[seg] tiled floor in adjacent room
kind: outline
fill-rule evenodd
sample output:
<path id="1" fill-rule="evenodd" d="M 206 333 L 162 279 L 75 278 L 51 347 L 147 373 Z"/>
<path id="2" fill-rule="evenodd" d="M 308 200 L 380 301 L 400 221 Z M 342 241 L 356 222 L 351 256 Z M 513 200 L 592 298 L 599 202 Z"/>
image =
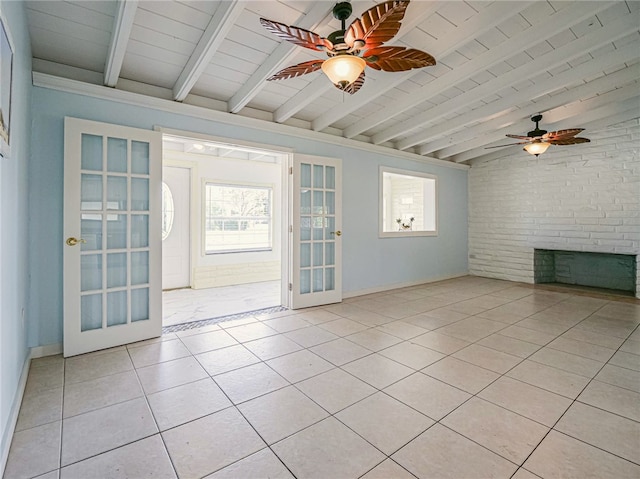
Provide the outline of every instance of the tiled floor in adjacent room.
<path id="1" fill-rule="evenodd" d="M 163 326 L 170 326 L 251 311 L 277 306 L 281 305 L 281 280 L 271 281 L 202 289 L 185 288 L 163 292 Z"/>
<path id="2" fill-rule="evenodd" d="M 53 357 L 34 360 L 4 477 L 79 478 L 316 478 L 515 478 L 556 477 L 639 478 L 640 470 L 640 302 L 556 292 L 503 281 L 467 277 L 350 299 L 341 304 L 301 311 L 289 311 L 170 334 L 158 339 L 68 359 Z"/>

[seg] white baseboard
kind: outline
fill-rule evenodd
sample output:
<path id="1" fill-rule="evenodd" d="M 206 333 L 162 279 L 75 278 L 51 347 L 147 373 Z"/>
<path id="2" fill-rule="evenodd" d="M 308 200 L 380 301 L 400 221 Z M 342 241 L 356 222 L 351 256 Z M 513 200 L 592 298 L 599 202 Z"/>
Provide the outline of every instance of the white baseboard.
<path id="1" fill-rule="evenodd" d="M 31 359 L 34 359 L 49 356 L 60 354 L 63 352 L 63 348 L 62 343 L 58 343 L 54 344 L 35 347 L 31 348 Z"/>
<path id="2" fill-rule="evenodd" d="M 29 353 L 24 363 L 19 383 L 9 416 L 7 424 L 6 436 L 7 440 L 0 452 L 0 477 L 4 473 L 15 428 L 17 424 L 18 417 L 24 394 L 29 370 L 31 359 L 31 353 Z"/>
<path id="3" fill-rule="evenodd" d="M 415 286 L 447 280 L 467 276 L 468 272 L 459 274 L 441 277 L 437 278 L 425 279 L 409 282 L 398 283 L 354 291 L 343 292 L 343 299 L 345 299 L 392 290 L 402 288 Z"/>

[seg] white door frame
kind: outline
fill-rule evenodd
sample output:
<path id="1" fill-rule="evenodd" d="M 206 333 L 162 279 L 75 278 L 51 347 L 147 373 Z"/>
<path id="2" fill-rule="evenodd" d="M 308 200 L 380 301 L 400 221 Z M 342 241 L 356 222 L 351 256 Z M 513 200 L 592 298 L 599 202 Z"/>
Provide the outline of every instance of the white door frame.
<path id="1" fill-rule="evenodd" d="M 290 192 L 291 188 L 289 171 L 293 164 L 293 150 L 266 144 L 238 140 L 199 133 L 156 126 L 155 130 L 163 134 L 224 144 L 235 146 L 253 148 L 279 153 L 288 156 L 280 163 L 282 176 L 281 195 L 281 261 L 281 305 L 289 309 L 291 303 L 291 296 L 288 286 L 291 281 L 291 241 L 289 227 L 291 223 L 290 210 Z M 189 162 L 163 160 L 163 166 L 178 166 L 191 168 L 191 186 L 194 191 L 197 174 L 195 162 L 189 166 Z M 197 260 L 198 248 L 194 241 L 196 236 L 192 234 L 191 252 L 192 250 L 191 265 L 196 264 Z M 192 225 L 197 220 L 194 216 L 197 209 L 192 201 L 197 201 L 192 194 L 191 215 Z M 193 284 L 193 267 L 192 269 L 191 284 Z"/>

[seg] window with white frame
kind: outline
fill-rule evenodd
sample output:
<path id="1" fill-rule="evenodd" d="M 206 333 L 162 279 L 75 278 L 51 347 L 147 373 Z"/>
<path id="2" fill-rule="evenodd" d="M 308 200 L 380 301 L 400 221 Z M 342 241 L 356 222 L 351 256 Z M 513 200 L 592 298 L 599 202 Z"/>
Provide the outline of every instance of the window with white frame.
<path id="1" fill-rule="evenodd" d="M 437 234 L 437 177 L 429 174 L 384 167 L 380 167 L 380 224 L 379 233 L 381 237 L 412 236 L 429 236 Z"/>
<path id="2" fill-rule="evenodd" d="M 272 250 L 272 206 L 273 188 L 268 186 L 236 185 L 205 183 L 205 250 L 207 254 Z"/>

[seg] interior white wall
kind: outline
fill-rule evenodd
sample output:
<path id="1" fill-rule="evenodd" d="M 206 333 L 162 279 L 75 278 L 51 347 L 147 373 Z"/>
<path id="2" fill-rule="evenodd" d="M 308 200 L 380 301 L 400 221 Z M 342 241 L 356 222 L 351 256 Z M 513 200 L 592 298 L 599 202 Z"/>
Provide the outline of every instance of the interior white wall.
<path id="1" fill-rule="evenodd" d="M 0 13 L 13 43 L 14 50 L 12 96 L 12 108 L 10 122 L 10 154 L 8 158 L 0 158 L 0 440 L 0 475 L 3 469 L 11 438 L 13 418 L 19 407 L 21 374 L 29 355 L 26 338 L 25 323 L 21 316 L 29 314 L 27 304 L 28 290 L 27 257 L 31 246 L 28 235 L 27 224 L 29 150 L 31 111 L 31 51 L 23 2 L 0 1 Z"/>
<path id="2" fill-rule="evenodd" d="M 238 126 L 231 115 L 229 123 L 149 107 L 134 105 L 116 95 L 113 101 L 42 87 L 33 87 L 32 161 L 34 166 L 30 179 L 32 198 L 29 211 L 30 235 L 34 244 L 29 269 L 32 275 L 31 293 L 33 314 L 28 343 L 34 346 L 60 343 L 62 338 L 62 203 L 63 181 L 63 117 L 68 116 L 150 129 L 157 127 L 199 133 L 293 150 L 298 153 L 343 159 L 343 290 L 346 294 L 373 289 L 386 288 L 399 284 L 429 281 L 465 274 L 467 270 L 467 170 L 421 161 L 413 161 L 393 150 L 374 152 L 289 134 L 289 127 L 284 127 L 281 135 L 265 129 Z M 378 212 L 379 168 L 382 164 L 438 176 L 440 212 L 438 237 L 378 238 Z M 190 113 L 194 106 L 183 109 Z"/>
<path id="3" fill-rule="evenodd" d="M 469 272 L 475 275 L 533 283 L 533 248 L 614 253 L 640 255 L 640 119 L 635 119 L 598 131 L 586 131 L 580 135 L 591 139 L 591 143 L 578 146 L 552 147 L 537 158 L 522 151 L 508 157 L 473 165 L 469 172 Z M 636 292 L 640 292 L 640 268 L 639 267 Z"/>

